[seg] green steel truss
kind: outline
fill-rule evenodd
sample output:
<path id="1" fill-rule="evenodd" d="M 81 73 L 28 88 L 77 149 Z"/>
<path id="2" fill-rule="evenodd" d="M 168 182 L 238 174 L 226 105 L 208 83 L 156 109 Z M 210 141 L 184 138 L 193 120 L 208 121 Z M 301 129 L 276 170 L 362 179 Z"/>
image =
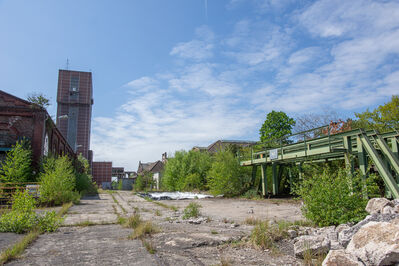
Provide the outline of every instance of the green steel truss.
<path id="1" fill-rule="evenodd" d="M 374 130 L 368 131 L 361 129 L 357 129 L 335 134 L 330 134 L 330 128 L 324 131 L 324 135 L 316 138 L 310 139 L 306 136 L 305 131 L 294 135 L 298 136 L 302 133 L 304 137 L 296 143 L 276 145 L 279 147 L 269 148 L 263 143 L 258 143 L 251 148 L 251 154 L 246 157 L 238 155 L 241 166 L 252 166 L 254 176 L 256 173 L 257 166 L 261 166 L 262 182 L 262 190 L 264 197 L 267 193 L 266 172 L 266 167 L 272 166 L 273 195 L 278 195 L 278 184 L 281 179 L 282 167 L 296 164 L 300 166 L 305 162 L 324 162 L 340 159 L 345 160 L 347 167 L 353 171 L 355 166 L 355 159 L 357 159 L 359 168 L 366 179 L 367 175 L 367 168 L 368 158 L 371 159 L 383 180 L 391 196 L 395 198 L 399 198 L 399 153 L 398 149 L 399 133 L 397 130 L 382 134 Z M 289 173 L 290 183 L 292 183 L 292 178 L 290 170 Z M 271 152 L 274 153 L 274 158 L 270 158 Z M 320 132 L 321 128 L 316 128 Z"/>

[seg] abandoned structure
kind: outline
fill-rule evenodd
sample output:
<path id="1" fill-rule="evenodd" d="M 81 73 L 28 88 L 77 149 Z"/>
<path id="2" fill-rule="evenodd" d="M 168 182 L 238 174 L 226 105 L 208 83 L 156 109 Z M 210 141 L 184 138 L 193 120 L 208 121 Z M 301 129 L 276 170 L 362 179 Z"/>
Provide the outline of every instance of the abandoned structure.
<path id="1" fill-rule="evenodd" d="M 248 147 L 253 144 L 257 142 L 253 141 L 249 141 L 231 140 L 218 140 L 206 147 L 195 146 L 191 149 L 195 151 L 214 153 L 224 150 L 228 148 L 244 147 Z"/>
<path id="2" fill-rule="evenodd" d="M 13 145 L 19 140 L 26 138 L 31 142 L 33 157 L 33 166 L 38 167 L 41 157 L 46 156 L 51 154 L 56 155 L 67 155 L 71 158 L 75 158 L 75 152 L 58 129 L 48 113 L 44 108 L 0 90 L 0 157 L 4 158 L 6 152 L 10 150 Z"/>
<path id="3" fill-rule="evenodd" d="M 160 185 L 160 181 L 162 177 L 162 172 L 164 168 L 164 164 L 165 163 L 160 160 L 159 160 L 155 162 L 145 163 L 141 163 L 143 162 L 139 161 L 139 167 L 138 165 L 137 175 L 143 175 L 146 173 L 151 173 L 154 181 L 155 183 L 155 188 L 159 190 Z M 164 153 L 165 157 L 164 159 L 166 163 L 166 153 Z"/>
<path id="4" fill-rule="evenodd" d="M 59 70 L 57 97 L 57 115 L 56 122 L 58 127 L 67 140 L 69 144 L 77 154 L 81 154 L 89 161 L 90 165 L 92 161 L 92 153 L 90 149 L 91 118 L 93 101 L 92 72 L 86 72 L 67 70 Z"/>
<path id="5" fill-rule="evenodd" d="M 95 181 L 98 186 L 103 188 L 104 189 L 111 189 L 112 175 L 112 162 L 93 162 L 92 165 L 92 171 L 93 181 Z"/>

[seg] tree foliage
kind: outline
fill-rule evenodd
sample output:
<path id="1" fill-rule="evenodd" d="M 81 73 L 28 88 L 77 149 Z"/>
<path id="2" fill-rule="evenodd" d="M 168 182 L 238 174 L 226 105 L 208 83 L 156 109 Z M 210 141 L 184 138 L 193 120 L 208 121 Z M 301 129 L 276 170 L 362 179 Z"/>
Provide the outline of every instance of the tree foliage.
<path id="1" fill-rule="evenodd" d="M 367 110 L 362 113 L 355 113 L 355 116 L 359 119 L 355 122 L 355 126 L 359 128 L 370 129 L 376 129 L 382 132 L 390 131 L 394 129 L 399 129 L 399 95 L 393 95 L 388 103 L 381 105 L 372 111 Z"/>
<path id="2" fill-rule="evenodd" d="M 277 112 L 278 111 L 273 111 L 268 113 L 266 119 L 263 124 L 260 130 L 260 138 L 261 142 L 267 142 L 271 141 L 276 140 L 292 133 L 292 129 L 295 124 L 295 120 L 287 115 L 287 114 L 281 111 Z"/>
<path id="3" fill-rule="evenodd" d="M 24 140 L 18 141 L 7 154 L 5 161 L 1 164 L 0 175 L 0 182 L 24 182 L 33 181 L 32 169 L 31 168 L 32 153 L 29 141 L 25 139 Z"/>
<path id="4" fill-rule="evenodd" d="M 43 108 L 47 108 L 50 104 L 50 101 L 44 94 L 40 93 L 32 93 L 28 95 L 27 100 L 32 103 L 37 105 Z"/>
<path id="5" fill-rule="evenodd" d="M 165 168 L 162 180 L 162 185 L 165 189 L 173 191 L 180 190 L 180 191 L 197 189 L 198 190 L 202 190 L 207 189 L 206 178 L 208 170 L 211 168 L 211 156 L 207 153 L 203 153 L 195 151 L 177 151 L 174 157 L 169 159 L 165 167 Z"/>
<path id="6" fill-rule="evenodd" d="M 144 191 L 148 190 L 152 188 L 154 184 L 153 175 L 153 173 L 146 171 L 143 173 L 139 174 L 134 185 L 134 190 L 139 191 Z M 117 189 L 122 189 L 122 182 L 121 184 L 121 188 L 119 188 L 119 183 Z"/>
<path id="7" fill-rule="evenodd" d="M 214 161 L 210 170 L 207 177 L 208 185 L 212 194 L 223 194 L 226 196 L 236 196 L 248 190 L 251 179 L 250 173 L 249 173 L 247 168 L 241 167 L 237 159 L 231 152 L 225 151 L 221 151 L 216 153 L 214 157 Z"/>
<path id="8" fill-rule="evenodd" d="M 378 192 L 378 187 L 375 182 L 377 176 L 370 176 L 365 182 L 362 178 L 360 173 L 356 173 L 352 176 L 346 169 L 338 168 L 334 165 L 331 167 L 326 167 L 322 168 L 322 172 L 316 171 L 312 171 L 299 183 L 295 189 L 295 193 L 303 199 L 304 205 L 302 209 L 304 216 L 320 226 L 335 225 L 350 222 L 357 222 L 363 219 L 367 214 L 365 209 L 368 199 L 362 196 L 366 193 L 370 196 L 375 196 Z"/>
<path id="9" fill-rule="evenodd" d="M 67 156 L 63 156 L 57 158 L 49 157 L 44 161 L 43 166 L 43 172 L 40 176 L 40 199 L 41 203 L 49 205 L 59 205 L 66 202 L 77 201 L 79 198 L 79 194 L 75 191 L 76 182 L 75 178 L 76 178 L 74 169 L 71 161 Z"/>

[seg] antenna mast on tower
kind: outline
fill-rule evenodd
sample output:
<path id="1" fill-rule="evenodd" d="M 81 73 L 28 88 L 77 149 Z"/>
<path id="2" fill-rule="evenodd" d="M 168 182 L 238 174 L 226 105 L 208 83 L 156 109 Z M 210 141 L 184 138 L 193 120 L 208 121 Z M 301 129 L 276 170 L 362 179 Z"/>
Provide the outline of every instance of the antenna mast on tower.
<path id="1" fill-rule="evenodd" d="M 66 70 L 69 70 L 69 60 L 67 57 L 66 64 Z"/>

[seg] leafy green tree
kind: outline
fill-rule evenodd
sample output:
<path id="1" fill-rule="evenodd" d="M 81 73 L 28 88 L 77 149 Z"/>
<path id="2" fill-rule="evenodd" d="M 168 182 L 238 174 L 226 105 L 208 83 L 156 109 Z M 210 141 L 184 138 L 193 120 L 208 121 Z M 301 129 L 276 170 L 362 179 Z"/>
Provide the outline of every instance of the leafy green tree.
<path id="1" fill-rule="evenodd" d="M 285 113 L 281 111 L 277 112 L 278 111 L 273 111 L 268 113 L 265 121 L 262 126 L 260 130 L 260 138 L 261 142 L 267 142 L 271 141 L 276 140 L 292 133 L 292 129 L 295 124 L 295 119 L 291 118 Z"/>
<path id="2" fill-rule="evenodd" d="M 32 93 L 28 95 L 27 99 L 28 101 L 41 107 L 46 109 L 50 104 L 50 101 L 44 94 L 40 93 Z"/>
<path id="3" fill-rule="evenodd" d="M 85 195 L 93 195 L 98 194 L 98 191 L 97 186 L 95 182 L 93 182 L 92 177 L 90 173 L 90 167 L 87 159 L 80 154 L 79 153 L 78 160 L 80 167 L 79 171 L 75 172 L 76 178 L 76 190 L 80 192 Z"/>
<path id="4" fill-rule="evenodd" d="M 239 195 L 247 190 L 250 185 L 251 180 L 251 176 L 247 168 L 241 167 L 237 159 L 231 152 L 227 151 L 221 151 L 216 153 L 214 157 L 214 161 L 211 168 L 208 173 L 207 179 L 210 190 L 212 194 L 223 194 L 226 196 L 235 196 Z"/>
<path id="5" fill-rule="evenodd" d="M 134 190 L 137 191 L 145 191 L 151 189 L 154 183 L 153 176 L 154 175 L 150 172 L 145 171 L 145 172 L 139 175 L 138 176 L 134 185 Z"/>
<path id="6" fill-rule="evenodd" d="M 45 204 L 50 205 L 59 205 L 63 203 L 74 201 L 78 201 L 79 197 L 78 192 L 74 191 L 76 184 L 75 175 L 75 171 L 71 161 L 67 156 L 63 156 L 57 158 L 49 157 L 44 161 L 43 166 L 44 172 L 40 176 L 40 201 Z"/>
<path id="7" fill-rule="evenodd" d="M 165 189 L 173 191 L 178 190 L 194 190 L 192 189 L 202 190 L 207 189 L 206 177 L 208 171 L 211 167 L 212 162 L 211 157 L 208 153 L 203 153 L 195 151 L 177 151 L 173 158 L 168 159 L 168 163 L 166 164 L 162 180 L 162 185 Z"/>
<path id="8" fill-rule="evenodd" d="M 25 182 L 32 181 L 33 177 L 32 173 L 31 164 L 32 153 L 29 141 L 24 139 L 25 140 L 18 141 L 7 154 L 5 161 L 1 164 L 0 175 L 0 182 Z"/>
<path id="9" fill-rule="evenodd" d="M 372 111 L 367 110 L 362 113 L 355 113 L 355 116 L 359 119 L 355 123 L 355 127 L 367 129 L 376 129 L 382 132 L 390 131 L 394 129 L 399 129 L 399 96 L 394 94 L 391 98 L 391 101 L 383 105 L 381 105 Z"/>

